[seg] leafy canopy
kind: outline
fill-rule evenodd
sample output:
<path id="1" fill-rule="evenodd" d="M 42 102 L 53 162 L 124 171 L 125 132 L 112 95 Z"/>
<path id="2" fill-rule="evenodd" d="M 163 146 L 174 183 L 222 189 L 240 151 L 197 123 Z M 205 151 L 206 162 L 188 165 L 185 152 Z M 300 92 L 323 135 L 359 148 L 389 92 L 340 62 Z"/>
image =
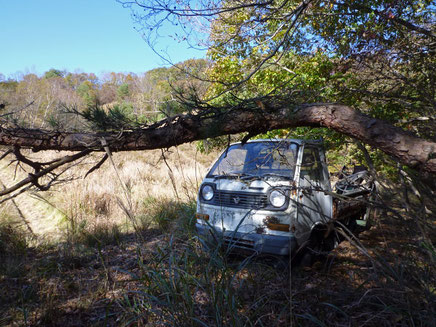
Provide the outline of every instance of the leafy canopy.
<path id="1" fill-rule="evenodd" d="M 434 116 L 436 100 L 435 92 L 436 70 L 436 7 L 432 1 L 387 1 L 383 0 L 369 1 L 358 0 L 354 1 L 282 1 L 252 2 L 252 6 L 241 6 L 231 11 L 218 14 L 211 25 L 211 44 L 208 53 L 214 64 L 209 76 L 214 82 L 207 95 L 217 103 L 234 103 L 264 96 L 288 100 L 289 104 L 321 102 L 340 102 L 354 107 L 372 116 L 390 121 L 395 124 L 418 133 L 422 137 L 435 138 Z M 341 144 L 344 138 L 333 132 L 300 128 L 290 134 L 296 137 L 325 136 L 330 143 Z M 235 1 L 223 1 L 223 8 L 236 7 Z M 267 136 L 286 135 L 288 131 L 274 131 Z"/>

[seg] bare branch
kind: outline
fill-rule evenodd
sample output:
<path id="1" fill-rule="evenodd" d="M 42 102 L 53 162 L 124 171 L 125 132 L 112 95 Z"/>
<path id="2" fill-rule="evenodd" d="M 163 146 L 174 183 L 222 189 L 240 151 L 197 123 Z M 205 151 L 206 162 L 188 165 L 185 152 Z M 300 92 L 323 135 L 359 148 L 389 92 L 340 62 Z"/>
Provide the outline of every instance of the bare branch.
<path id="1" fill-rule="evenodd" d="M 85 178 L 90 174 L 101 167 L 103 164 L 108 158 L 109 157 L 107 153 L 106 153 L 98 163 L 94 166 L 85 174 L 84 178 Z"/>
<path id="2" fill-rule="evenodd" d="M 68 163 L 73 162 L 87 155 L 93 151 L 90 149 L 86 149 L 82 151 L 73 155 L 66 156 L 62 158 L 62 159 L 46 168 L 43 169 L 34 174 L 29 174 L 27 178 L 24 179 L 12 186 L 1 191 L 0 192 L 0 196 L 6 195 L 16 191 L 24 186 L 28 184 L 32 184 L 41 187 L 37 182 L 38 178 L 44 176 L 53 171 L 57 168 L 62 166 Z M 41 189 L 48 189 L 43 187 Z"/>

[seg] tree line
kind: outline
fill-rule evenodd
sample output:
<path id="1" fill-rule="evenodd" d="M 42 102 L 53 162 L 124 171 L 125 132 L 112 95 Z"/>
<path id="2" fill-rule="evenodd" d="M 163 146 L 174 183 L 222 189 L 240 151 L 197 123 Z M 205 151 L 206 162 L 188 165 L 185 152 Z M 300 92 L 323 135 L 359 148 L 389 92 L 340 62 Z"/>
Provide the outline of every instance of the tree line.
<path id="1" fill-rule="evenodd" d="M 181 109 L 175 98 L 175 91 L 195 85 L 199 88 L 201 84 L 185 73 L 181 68 L 169 67 L 163 67 L 150 70 L 142 74 L 112 72 L 104 73 L 99 76 L 93 73 L 77 73 L 58 70 L 53 68 L 39 76 L 33 73 L 23 74 L 16 78 L 10 78 L 0 75 L 0 104 L 2 108 L 2 122 L 23 127 L 62 130 L 87 130 L 86 120 L 76 113 L 83 113 L 92 108 L 101 108 L 105 113 L 113 109 L 133 119 L 141 121 L 152 121 L 179 113 Z M 207 61 L 203 59 L 192 59 L 178 64 L 182 68 L 202 72 L 207 68 Z"/>

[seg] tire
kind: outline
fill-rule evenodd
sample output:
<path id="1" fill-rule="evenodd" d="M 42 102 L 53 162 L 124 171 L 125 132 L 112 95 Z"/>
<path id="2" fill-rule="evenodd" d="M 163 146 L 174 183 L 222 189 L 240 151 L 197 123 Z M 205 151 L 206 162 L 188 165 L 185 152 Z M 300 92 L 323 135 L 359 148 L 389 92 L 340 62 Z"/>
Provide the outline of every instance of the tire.
<path id="1" fill-rule="evenodd" d="M 315 263 L 316 259 L 314 255 L 310 250 L 306 248 L 303 254 L 300 259 L 299 264 L 301 267 L 306 268 L 310 268 Z"/>
<path id="2" fill-rule="evenodd" d="M 312 235 L 308 243 L 304 249 L 299 262 L 300 266 L 305 267 L 311 267 L 315 262 L 323 259 L 327 257 L 328 253 L 334 249 L 339 243 L 335 234 L 333 230 L 326 238 L 322 238 L 319 234 Z"/>
<path id="3" fill-rule="evenodd" d="M 301 263 L 302 267 L 311 267 L 317 261 L 321 260 L 324 256 L 325 254 L 322 248 L 322 244 L 315 240 L 305 248 L 303 255 L 301 259 Z"/>

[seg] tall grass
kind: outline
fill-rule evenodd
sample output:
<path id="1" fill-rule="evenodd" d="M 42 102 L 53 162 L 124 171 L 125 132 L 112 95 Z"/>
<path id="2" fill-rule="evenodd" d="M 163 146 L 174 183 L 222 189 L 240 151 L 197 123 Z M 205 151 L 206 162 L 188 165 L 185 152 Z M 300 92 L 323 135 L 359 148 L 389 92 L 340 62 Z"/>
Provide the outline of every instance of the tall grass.
<path id="1" fill-rule="evenodd" d="M 115 169 L 108 161 L 97 171 L 84 178 L 88 170 L 101 159 L 101 154 L 95 154 L 63 174 L 63 179 L 70 182 L 55 187 L 49 192 L 38 192 L 36 198 L 29 193 L 21 195 L 16 199 L 19 208 L 29 223 L 30 228 L 41 238 L 48 234 L 51 240 L 61 240 L 66 234 L 62 232 L 67 228 L 75 229 L 83 225 L 88 232 L 94 230 L 99 231 L 107 223 L 109 228 L 116 224 L 124 233 L 133 227 L 132 217 L 126 217 L 125 207 L 119 203 L 127 204 L 127 197 L 130 201 L 129 214 L 135 219 L 140 219 L 145 228 L 149 222 L 144 221 L 144 217 L 149 216 L 145 205 L 148 198 L 156 201 L 191 202 L 195 200 L 197 189 L 205 172 L 205 166 L 195 160 L 201 158 L 202 162 L 210 163 L 214 156 L 209 157 L 197 153 L 194 145 L 186 145 L 179 149 L 163 152 L 159 150 L 133 153 L 117 153 L 113 154 Z M 18 168 L 16 172 L 13 165 L 2 167 L 1 178 L 5 185 L 12 185 L 15 174 L 17 179 L 26 175 L 25 171 Z M 39 158 L 40 154 L 28 152 L 27 155 L 36 160 L 51 160 L 61 155 L 55 152 L 46 152 L 44 158 Z M 163 156 L 168 165 L 164 164 Z"/>
<path id="2" fill-rule="evenodd" d="M 200 242 L 194 238 L 180 240 L 171 236 L 167 245 L 157 250 L 146 262 L 141 262 L 139 271 L 135 278 L 141 283 L 137 290 L 127 293 L 119 303 L 126 313 L 125 320 L 131 325 L 174 326 L 282 326 L 289 321 L 289 289 L 286 285 L 289 279 L 286 271 L 279 271 L 263 263 L 230 257 L 218 247 L 205 252 Z M 277 287 L 278 281 L 282 287 Z"/>
<path id="3" fill-rule="evenodd" d="M 186 202 L 176 201 L 171 199 L 147 197 L 143 200 L 143 204 L 141 212 L 142 214 L 141 219 L 146 222 L 148 222 L 150 227 L 157 227 L 163 231 L 168 232 L 175 230 L 180 224 L 187 228 L 184 230 L 188 233 L 193 231 L 193 219 L 196 207 L 196 203 L 192 201 Z"/>

